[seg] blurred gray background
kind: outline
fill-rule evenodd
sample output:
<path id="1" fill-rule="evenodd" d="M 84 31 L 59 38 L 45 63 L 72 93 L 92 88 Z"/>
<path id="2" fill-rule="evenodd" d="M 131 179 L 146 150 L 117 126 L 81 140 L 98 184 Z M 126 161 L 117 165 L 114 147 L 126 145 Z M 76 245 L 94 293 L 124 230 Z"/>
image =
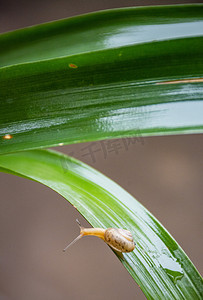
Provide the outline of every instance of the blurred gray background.
<path id="1" fill-rule="evenodd" d="M 82 299 L 86 300 L 117 299 L 145 299 L 145 297 L 128 273 L 114 255 L 112 251 L 101 240 L 91 237 L 82 239 L 64 254 L 62 250 L 66 244 L 78 235 L 79 231 L 74 219 L 79 218 L 84 226 L 89 225 L 76 210 L 62 197 L 46 187 L 34 182 L 6 174 L 0 174 L 1 201 L 0 206 L 0 300 L 53 300 Z M 105 158 L 101 150 L 96 154 L 94 163 L 90 156 L 84 156 L 84 148 L 88 144 L 80 144 L 61 147 L 58 150 L 71 155 L 87 163 L 114 180 L 129 192 L 154 214 L 159 221 L 164 225 L 182 247 L 201 273 L 203 273 L 202 250 L 202 197 L 203 191 L 202 180 L 203 170 L 202 165 L 203 143 L 203 135 L 188 135 L 182 136 L 178 136 L 140 138 L 125 151 L 121 149 L 118 155 L 111 153 Z M 51 0 L 20 1 L 9 0 L 0 2 L 0 32 L 8 31 L 27 26 L 98 10 L 117 7 L 161 4 L 196 3 L 201 1 L 120 1 L 113 0 L 97 1 L 81 0 L 77 1 Z"/>

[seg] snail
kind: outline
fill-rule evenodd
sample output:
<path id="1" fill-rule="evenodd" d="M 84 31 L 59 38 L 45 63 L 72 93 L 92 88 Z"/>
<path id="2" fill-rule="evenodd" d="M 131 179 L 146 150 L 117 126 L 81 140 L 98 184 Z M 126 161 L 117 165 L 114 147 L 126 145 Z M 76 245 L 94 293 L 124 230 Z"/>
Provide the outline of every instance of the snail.
<path id="1" fill-rule="evenodd" d="M 76 219 L 76 221 L 78 224 L 80 228 L 80 235 L 74 239 L 71 243 L 66 246 L 63 251 L 65 251 L 78 240 L 84 236 L 89 235 L 91 235 L 96 236 L 100 238 L 112 248 L 117 251 L 120 252 L 130 252 L 134 250 L 135 246 L 131 232 L 127 230 L 122 229 L 110 228 L 105 229 L 101 228 L 85 228 L 81 226 L 80 222 Z"/>

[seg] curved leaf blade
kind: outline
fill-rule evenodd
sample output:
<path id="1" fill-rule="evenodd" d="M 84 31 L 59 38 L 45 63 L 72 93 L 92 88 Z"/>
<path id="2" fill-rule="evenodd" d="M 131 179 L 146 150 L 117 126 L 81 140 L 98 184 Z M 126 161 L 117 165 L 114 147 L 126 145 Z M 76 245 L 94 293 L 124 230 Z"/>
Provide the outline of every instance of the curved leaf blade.
<path id="1" fill-rule="evenodd" d="M 120 47 L 135 44 L 150 43 L 148 42 L 167 40 L 195 36 L 202 36 L 203 16 L 203 5 L 181 5 L 142 7 L 107 10 L 79 16 L 22 29 L 0 35 L 0 66 L 4 66 L 55 58 L 83 53 Z"/>
<path id="2" fill-rule="evenodd" d="M 201 27 L 203 20 L 203 6 L 199 5 L 132 8 L 105 11 L 40 25 L 0 35 L 0 57 L 2 61 L 2 66 L 8 66 L 0 69 L 0 153 L 6 153 L 29 149 L 54 146 L 63 144 L 117 137 L 137 135 L 151 135 L 202 132 L 203 122 L 200 112 L 202 110 L 203 42 Z M 158 84 L 162 82 L 177 80 L 176 84 Z M 11 63 L 17 65 L 8 67 Z"/>
<path id="3" fill-rule="evenodd" d="M 203 38 L 199 37 L 132 46 L 106 50 L 69 57 L 13 66 L 0 69 L 0 137 L 0 153 L 5 153 L 42 147 L 47 147 L 71 143 L 117 137 L 137 135 L 152 135 L 203 132 L 203 120 L 200 113 L 202 106 L 203 75 Z M 169 80 L 177 84 L 165 83 Z M 77 68 L 71 66 L 76 64 Z"/>
<path id="4" fill-rule="evenodd" d="M 95 170 L 84 164 L 74 159 L 53 151 L 41 150 L 32 151 L 3 155 L 0 156 L 0 171 L 5 171 L 43 183 L 63 196 L 78 209 L 83 216 L 95 227 L 116 227 L 125 228 L 131 230 L 137 243 L 135 250 L 119 258 L 131 275 L 140 286 L 148 299 L 202 299 L 203 291 L 203 282 L 201 277 L 184 252 L 170 235 L 161 225 L 143 206 L 124 190 L 112 181 Z"/>

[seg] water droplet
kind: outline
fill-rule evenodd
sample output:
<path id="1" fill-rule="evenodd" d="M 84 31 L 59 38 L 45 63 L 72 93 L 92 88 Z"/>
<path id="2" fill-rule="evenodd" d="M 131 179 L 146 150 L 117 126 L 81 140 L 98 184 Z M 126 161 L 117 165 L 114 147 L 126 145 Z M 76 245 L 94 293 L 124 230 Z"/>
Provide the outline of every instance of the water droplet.
<path id="1" fill-rule="evenodd" d="M 164 268 L 164 269 L 169 277 L 170 277 L 175 284 L 177 283 L 177 281 L 182 279 L 183 275 L 183 273 L 178 271 L 175 271 L 170 269 Z"/>
<path id="2" fill-rule="evenodd" d="M 177 280 L 180 280 L 183 276 L 184 275 L 183 270 L 181 265 L 175 257 L 170 256 L 170 254 L 165 251 L 163 251 L 159 258 L 159 262 L 162 267 L 166 272 L 168 275 L 173 281 L 176 285 Z"/>

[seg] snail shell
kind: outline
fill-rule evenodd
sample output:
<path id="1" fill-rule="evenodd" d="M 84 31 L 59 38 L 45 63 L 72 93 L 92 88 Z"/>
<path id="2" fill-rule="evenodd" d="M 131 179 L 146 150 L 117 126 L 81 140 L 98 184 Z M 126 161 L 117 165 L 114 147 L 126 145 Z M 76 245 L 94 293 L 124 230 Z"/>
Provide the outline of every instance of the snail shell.
<path id="1" fill-rule="evenodd" d="M 104 237 L 105 242 L 111 247 L 115 250 L 119 251 L 120 252 L 130 252 L 134 250 L 135 246 L 131 232 L 127 230 L 121 229 L 111 228 L 109 228 L 105 230 Z"/>

